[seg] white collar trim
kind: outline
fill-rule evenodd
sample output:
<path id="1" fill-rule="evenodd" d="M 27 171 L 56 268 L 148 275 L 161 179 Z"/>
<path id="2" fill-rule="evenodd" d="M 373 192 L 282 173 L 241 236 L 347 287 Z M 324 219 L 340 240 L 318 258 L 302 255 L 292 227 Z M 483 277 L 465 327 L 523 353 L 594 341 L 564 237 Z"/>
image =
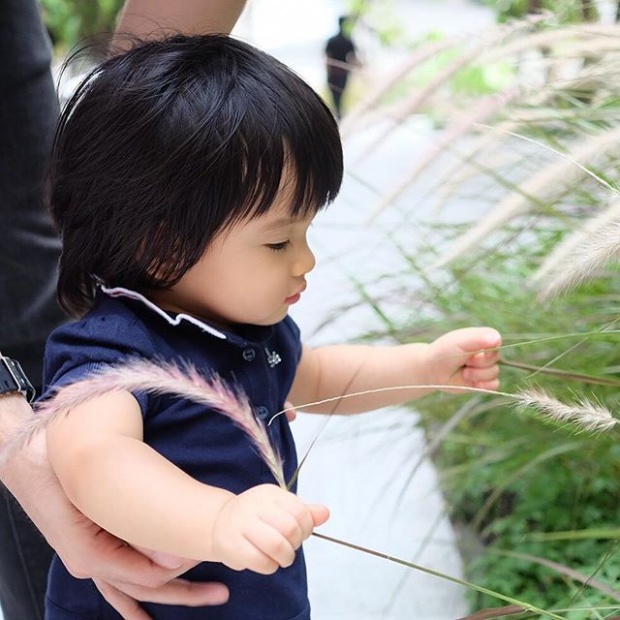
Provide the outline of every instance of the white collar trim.
<path id="1" fill-rule="evenodd" d="M 175 326 L 179 325 L 182 320 L 189 322 L 214 336 L 221 339 L 226 340 L 226 335 L 200 320 L 190 315 L 182 313 L 178 314 L 173 318 L 152 302 L 142 295 L 132 290 L 121 287 L 117 287 L 109 288 L 102 284 L 99 284 L 100 289 L 106 294 L 112 297 L 125 297 L 142 302 L 147 307 L 161 316 L 171 325 Z"/>

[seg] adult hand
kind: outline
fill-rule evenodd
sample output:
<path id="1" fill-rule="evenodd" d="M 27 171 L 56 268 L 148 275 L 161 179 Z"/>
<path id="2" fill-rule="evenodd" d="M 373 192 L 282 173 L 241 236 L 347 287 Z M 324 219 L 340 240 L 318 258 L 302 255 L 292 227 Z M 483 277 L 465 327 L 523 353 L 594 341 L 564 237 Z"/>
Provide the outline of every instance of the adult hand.
<path id="1" fill-rule="evenodd" d="M 134 565 L 132 557 L 135 552 L 140 557 L 135 565 L 136 572 L 127 571 L 127 575 L 133 582 L 125 582 L 112 579 L 107 581 L 101 578 L 93 577 L 93 581 L 107 602 L 113 607 L 127 620 L 152 620 L 140 605 L 139 600 L 155 603 L 191 606 L 216 605 L 227 602 L 229 595 L 227 587 L 219 583 L 197 583 L 175 577 L 193 567 L 197 563 L 192 561 L 179 562 L 176 567 L 167 568 L 160 565 L 152 558 L 143 576 L 153 580 L 148 585 L 138 571 L 140 571 L 138 564 L 148 557 L 137 551 L 132 551 L 130 547 L 124 547 L 128 552 L 126 559 L 121 556 L 126 552 L 122 549 L 116 563 L 116 568 L 121 565 Z M 100 531 L 104 535 L 109 536 L 108 532 Z"/>
<path id="2" fill-rule="evenodd" d="M 79 578 L 91 578 L 107 602 L 119 612 L 125 620 L 151 620 L 149 616 L 140 605 L 140 600 L 154 603 L 190 606 L 218 605 L 226 602 L 229 596 L 228 587 L 219 583 L 196 583 L 177 577 L 198 563 L 142 549 L 137 550 L 102 529 L 79 512 L 69 503 L 69 510 L 77 512 L 76 529 L 82 530 L 73 541 L 71 548 L 55 549 L 72 575 Z M 70 556 L 69 561 L 64 554 L 65 550 Z M 83 563 L 88 558 L 88 564 Z"/>
<path id="3" fill-rule="evenodd" d="M 214 583 L 195 583 L 176 578 L 197 563 L 153 553 L 148 557 L 102 529 L 77 510 L 67 499 L 47 460 L 44 435 L 39 434 L 17 454 L 12 459 L 3 476 L 3 480 L 35 524 L 58 554 L 70 573 L 77 578 L 92 578 L 106 600 L 127 620 L 150 620 L 150 616 L 139 606 L 139 601 L 190 606 L 218 605 L 228 601 L 228 590 L 225 585 Z"/>

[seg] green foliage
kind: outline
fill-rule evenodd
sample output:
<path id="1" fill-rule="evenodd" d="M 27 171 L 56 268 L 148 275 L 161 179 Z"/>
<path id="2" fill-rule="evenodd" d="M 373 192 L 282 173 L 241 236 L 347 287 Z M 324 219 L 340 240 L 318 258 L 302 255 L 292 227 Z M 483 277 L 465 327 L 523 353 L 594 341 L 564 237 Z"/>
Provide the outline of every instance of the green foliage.
<path id="1" fill-rule="evenodd" d="M 552 12 L 558 19 L 560 23 L 570 23 L 595 20 L 598 15 L 595 4 L 592 0 L 485 0 L 485 3 L 493 8 L 497 14 L 498 21 L 503 22 L 513 19 L 520 19 L 531 13 L 541 10 Z"/>
<path id="2" fill-rule="evenodd" d="M 458 73 L 454 78 L 451 85 L 455 95 L 482 95 L 496 93 L 500 91 L 508 85 L 512 78 L 513 70 L 507 63 L 497 63 L 489 65 L 474 65 L 467 68 Z"/>
<path id="3" fill-rule="evenodd" d="M 68 49 L 83 40 L 102 33 L 110 33 L 114 30 L 116 19 L 124 0 L 100 0 L 96 1 L 70 0 L 40 0 L 44 13 L 44 19 L 56 46 L 62 49 Z"/>
<path id="4" fill-rule="evenodd" d="M 400 22 L 394 9 L 394 0 L 348 0 L 348 14 L 352 17 L 354 22 L 363 21 L 368 30 L 372 31 L 377 40 L 381 45 L 386 46 L 403 45 L 406 40 L 405 30 Z"/>
<path id="5" fill-rule="evenodd" d="M 486 4 L 492 7 L 496 12 L 498 17 L 498 21 L 505 21 L 509 19 L 516 19 L 524 17 L 528 13 L 528 9 L 531 3 L 527 0 L 486 0 Z"/>
<path id="6" fill-rule="evenodd" d="M 517 412 L 513 403 L 502 397 L 476 397 L 479 403 L 440 443 L 435 456 L 452 518 L 462 535 L 462 549 L 469 581 L 548 610 L 573 608 L 566 618 L 584 620 L 595 617 L 591 611 L 576 611 L 581 607 L 594 607 L 619 604 L 611 596 L 553 568 L 536 562 L 536 557 L 582 573 L 614 589 L 620 569 L 620 559 L 613 536 L 618 533 L 620 450 L 617 436 L 599 437 L 571 434 L 529 412 Z M 402 305 L 413 309 L 399 324 L 393 320 L 389 335 L 399 341 L 431 340 L 448 329 L 481 324 L 493 325 L 503 333 L 505 346 L 501 356 L 508 362 L 522 362 L 538 368 L 577 372 L 620 382 L 620 334 L 600 333 L 603 326 L 617 327 L 620 304 L 620 280 L 609 275 L 549 305 L 535 302 L 533 289 L 527 286 L 541 259 L 558 240 L 557 226 L 538 227 L 535 234 L 508 244 L 480 259 L 454 264 L 437 284 L 426 278 L 426 292 L 416 289 L 415 297 L 401 299 Z M 591 395 L 619 414 L 618 386 L 589 385 L 542 372 L 528 372 L 509 367 L 503 369 L 502 391 L 516 393 L 530 386 L 541 386 L 564 402 L 574 399 L 575 393 Z M 414 403 L 431 443 L 463 403 L 463 397 L 439 394 Z M 403 277 L 418 281 L 423 274 L 419 255 L 408 262 L 410 273 L 396 276 L 399 291 L 405 290 Z M 470 596 L 474 609 L 500 605 L 495 599 L 474 591 Z M 449 226 L 441 232 L 447 239 L 455 233 Z M 543 536 L 550 533 L 563 533 L 557 540 Z"/>
<path id="7" fill-rule="evenodd" d="M 513 70 L 508 63 L 503 62 L 489 63 L 477 63 L 473 62 L 454 73 L 447 86 L 454 96 L 464 95 L 473 96 L 495 93 L 508 85 L 513 77 Z M 457 49 L 452 48 L 432 56 L 427 61 L 417 68 L 408 84 L 409 88 L 422 88 L 428 85 L 443 71 L 449 70 L 450 66 L 459 58 L 461 52 Z M 443 38 L 439 36 L 433 36 L 425 39 L 422 43 L 430 41 L 439 41 Z"/>
<path id="8" fill-rule="evenodd" d="M 464 43 L 416 49 L 411 71 L 378 96 L 369 97 L 366 109 L 380 109 L 399 88 L 401 118 L 431 110 L 439 128 L 427 149 L 374 210 L 398 212 L 399 236 L 410 226 L 410 236 L 427 243 L 414 254 L 402 246 L 403 270 L 392 275 L 394 295 L 375 300 L 369 290 L 363 293 L 381 322 L 370 339 L 392 338 L 398 342 L 429 341 L 447 330 L 470 325 L 492 325 L 504 334 L 502 391 L 513 394 L 539 386 L 563 403 L 585 398 L 600 402 L 620 419 L 620 277 L 612 260 L 620 255 L 613 235 L 608 236 L 607 260 L 600 259 L 588 273 L 588 282 L 549 302 L 537 302 L 534 277 L 565 240 L 595 236 L 594 217 L 618 210 L 613 223 L 620 226 L 618 142 L 620 138 L 618 50 L 609 42 L 620 33 L 617 26 L 574 26 L 560 29 L 554 19 L 545 22 L 504 25 Z M 620 503 L 620 444 L 617 433 L 596 437 L 551 423 L 532 411 L 518 412 L 509 397 L 464 397 L 439 394 L 415 402 L 437 463 L 444 492 L 460 536 L 468 581 L 548 610 L 555 610 L 568 620 L 590 620 L 609 616 L 602 608 L 620 609 L 617 590 L 620 568 L 618 507 Z M 426 201 L 451 213 L 466 213 L 471 201 L 488 203 L 488 212 L 469 224 L 422 226 L 414 209 Z M 454 97 L 460 75 L 479 76 L 480 67 L 510 66 L 501 94 L 486 96 L 484 88 L 466 90 L 465 97 Z M 473 610 L 502 604 L 483 594 L 471 592 Z M 558 263 L 576 271 L 580 254 L 568 252 Z M 348 126 L 363 125 L 365 109 L 362 104 Z M 424 72 L 426 62 L 436 65 L 423 83 L 414 83 Z"/>

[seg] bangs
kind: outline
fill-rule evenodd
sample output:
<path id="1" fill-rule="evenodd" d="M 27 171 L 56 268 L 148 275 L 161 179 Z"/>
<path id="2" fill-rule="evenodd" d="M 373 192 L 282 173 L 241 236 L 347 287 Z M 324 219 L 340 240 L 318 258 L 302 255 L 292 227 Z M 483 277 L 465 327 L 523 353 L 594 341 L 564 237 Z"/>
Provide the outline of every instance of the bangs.
<path id="1" fill-rule="evenodd" d="M 289 140 L 285 142 L 272 136 L 264 136 L 269 139 L 264 143 L 255 140 L 245 146 L 242 157 L 239 177 L 242 181 L 237 188 L 236 203 L 241 207 L 236 211 L 235 221 L 265 214 L 272 206 L 277 197 L 281 199 L 285 180 L 287 184 L 289 211 L 292 218 L 302 218 L 315 214 L 324 207 L 328 205 L 337 197 L 342 180 L 342 170 L 332 152 L 328 148 L 319 154 L 314 145 L 308 143 L 308 136 L 293 136 L 294 141 Z"/>
<path id="2" fill-rule="evenodd" d="M 227 204 L 229 217 L 222 222 L 225 227 L 236 221 L 263 214 L 271 208 L 285 178 L 294 182 L 290 203 L 290 216 L 297 217 L 315 213 L 332 202 L 337 197 L 343 178 L 343 156 L 338 127 L 331 112 L 315 92 L 282 65 L 281 72 L 263 73 L 260 85 L 248 76 L 231 84 L 227 94 L 228 102 L 221 101 L 217 114 L 224 122 L 214 124 L 212 118 L 204 130 L 194 133 L 201 145 L 194 145 L 194 152 L 203 153 L 201 183 L 203 189 L 217 179 L 217 198 Z M 228 131 L 223 134 L 221 127 L 228 127 Z"/>

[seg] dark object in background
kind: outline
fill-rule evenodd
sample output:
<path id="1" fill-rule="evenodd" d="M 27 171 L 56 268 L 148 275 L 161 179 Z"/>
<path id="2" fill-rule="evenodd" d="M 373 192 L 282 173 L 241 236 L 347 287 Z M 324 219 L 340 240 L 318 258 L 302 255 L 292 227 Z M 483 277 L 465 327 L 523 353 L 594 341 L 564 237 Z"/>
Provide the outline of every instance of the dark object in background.
<path id="1" fill-rule="evenodd" d="M 328 85 L 333 101 L 336 117 L 340 120 L 342 113 L 342 98 L 347 85 L 349 75 L 351 68 L 359 65 L 359 61 L 356 54 L 356 48 L 348 33 L 348 22 L 349 18 L 346 16 L 339 17 L 339 30 L 337 34 L 329 38 L 325 47 L 327 78 Z"/>

